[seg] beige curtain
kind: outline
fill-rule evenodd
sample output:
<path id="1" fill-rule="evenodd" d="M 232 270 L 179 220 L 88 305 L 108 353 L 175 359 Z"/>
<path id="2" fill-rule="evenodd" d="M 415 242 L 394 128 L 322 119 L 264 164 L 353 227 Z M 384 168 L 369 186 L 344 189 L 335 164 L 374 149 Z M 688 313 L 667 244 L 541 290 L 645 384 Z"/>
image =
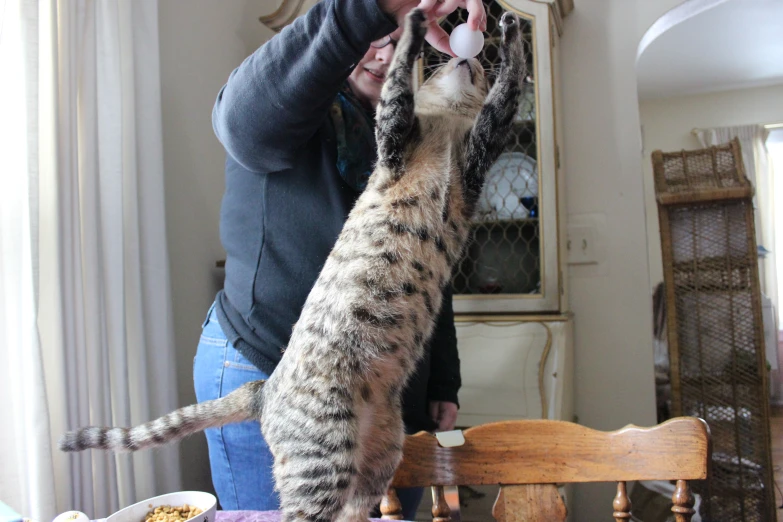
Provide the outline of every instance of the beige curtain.
<path id="1" fill-rule="evenodd" d="M 56 441 L 65 430 L 87 425 L 131 425 L 148 420 L 177 407 L 163 188 L 157 0 L 4 0 L 0 5 L 0 179 L 0 379 L 3 428 L 0 432 L 0 499 L 22 515 L 38 522 L 47 522 L 62 511 L 77 509 L 94 519 L 106 517 L 122 507 L 157 494 L 181 489 L 177 446 L 131 455 L 97 451 L 68 455 L 56 450 Z"/>
<path id="2" fill-rule="evenodd" d="M 707 129 L 701 129 L 694 131 L 703 147 L 727 143 L 736 137 L 740 141 L 746 173 L 755 189 L 754 200 L 756 235 L 757 243 L 770 252 L 759 261 L 761 290 L 772 302 L 776 310 L 780 310 L 778 298 L 778 288 L 776 264 L 777 251 L 775 247 L 775 182 L 766 144 L 768 130 L 761 125 L 745 125 Z"/>

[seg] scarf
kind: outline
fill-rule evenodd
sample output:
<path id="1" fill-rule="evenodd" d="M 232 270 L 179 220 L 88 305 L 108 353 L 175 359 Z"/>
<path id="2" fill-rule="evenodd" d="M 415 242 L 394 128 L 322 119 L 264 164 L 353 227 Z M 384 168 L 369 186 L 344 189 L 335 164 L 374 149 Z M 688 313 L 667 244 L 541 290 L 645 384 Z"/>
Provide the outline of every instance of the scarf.
<path id="1" fill-rule="evenodd" d="M 373 114 L 364 109 L 346 84 L 338 94 L 330 109 L 330 118 L 334 127 L 337 140 L 337 168 L 344 181 L 357 192 L 361 192 L 365 189 L 377 156 L 377 148 L 375 140 Z"/>

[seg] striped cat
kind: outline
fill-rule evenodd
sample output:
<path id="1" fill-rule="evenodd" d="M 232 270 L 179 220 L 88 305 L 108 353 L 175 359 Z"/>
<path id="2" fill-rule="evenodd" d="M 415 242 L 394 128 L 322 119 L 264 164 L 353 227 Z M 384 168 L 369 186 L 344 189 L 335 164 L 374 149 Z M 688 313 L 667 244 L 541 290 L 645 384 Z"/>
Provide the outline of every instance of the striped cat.
<path id="1" fill-rule="evenodd" d="M 487 172 L 505 146 L 517 107 L 524 67 L 518 17 L 512 13 L 502 15 L 501 70 L 489 95 L 484 71 L 477 60 L 453 59 L 439 69 L 413 96 L 411 71 L 424 42 L 426 18 L 418 8 L 409 13 L 382 92 L 375 120 L 379 159 L 368 185 L 354 207 L 303 308 L 283 358 L 267 382 L 249 382 L 224 398 L 182 408 L 161 418 L 130 429 L 90 427 L 67 433 L 59 444 L 64 452 L 95 448 L 133 451 L 167 443 L 204 429 L 256 418 L 275 458 L 274 474 L 285 521 L 363 522 L 385 492 L 401 458 L 404 435 L 401 413 L 401 391 L 423 353 L 441 305 L 442 295 L 467 241 L 471 219 Z"/>

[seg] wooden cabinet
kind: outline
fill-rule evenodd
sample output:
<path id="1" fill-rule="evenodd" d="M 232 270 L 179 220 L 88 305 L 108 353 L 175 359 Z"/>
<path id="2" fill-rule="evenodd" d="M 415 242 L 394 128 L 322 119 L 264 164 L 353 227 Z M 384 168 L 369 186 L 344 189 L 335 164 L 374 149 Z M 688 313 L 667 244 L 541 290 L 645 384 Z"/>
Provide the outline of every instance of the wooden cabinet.
<path id="1" fill-rule="evenodd" d="M 525 41 L 526 75 L 523 82 L 519 109 L 508 145 L 489 173 L 473 224 L 473 236 L 464 258 L 453 276 L 454 306 L 456 313 L 560 313 L 566 308 L 562 264 L 560 253 L 564 237 L 561 214 L 563 207 L 557 119 L 558 115 L 555 83 L 557 79 L 557 27 L 562 18 L 561 4 L 526 0 L 508 0 L 485 3 L 488 17 L 484 48 L 479 56 L 491 82 L 500 63 L 499 48 L 501 37 L 499 20 L 503 12 L 513 9 L 520 17 Z M 418 81 L 426 80 L 435 66 L 451 58 L 427 46 L 421 61 Z M 467 19 L 467 11 L 458 10 L 440 23 L 448 33 Z"/>
<path id="2" fill-rule="evenodd" d="M 477 318 L 462 316 L 456 322 L 463 381 L 459 396 L 461 405 L 457 425 L 463 427 L 510 419 L 537 418 L 573 420 L 573 382 L 572 323 L 568 316 L 554 317 L 507 317 Z"/>
<path id="3" fill-rule="evenodd" d="M 453 286 L 463 385 L 460 392 L 461 408 L 457 425 L 466 426 L 504 419 L 541 418 L 573 420 L 572 366 L 572 321 L 568 312 L 567 285 L 564 276 L 565 242 L 565 207 L 560 152 L 560 116 L 558 94 L 558 37 L 563 28 L 563 19 L 573 7 L 573 0 L 485 0 L 488 15 L 484 49 L 479 56 L 491 80 L 499 64 L 498 47 L 500 40 L 498 21 L 504 11 L 513 10 L 520 16 L 525 40 L 527 72 L 513 134 L 503 155 L 491 170 L 473 227 L 472 241 L 454 276 Z M 435 66 L 449 59 L 427 45 L 416 73 L 418 82 L 424 81 Z M 467 12 L 461 8 L 440 23 L 448 33 L 467 18 Z M 264 22 L 275 30 L 292 19 L 283 7 Z"/>
<path id="4" fill-rule="evenodd" d="M 465 427 L 504 419 L 539 418 L 573 420 L 573 386 L 572 321 L 568 311 L 564 275 L 565 243 L 563 181 L 560 156 L 558 83 L 558 40 L 565 14 L 574 6 L 568 1 L 505 0 L 485 2 L 488 16 L 484 48 L 479 56 L 492 81 L 500 62 L 498 50 L 501 35 L 498 23 L 503 11 L 514 10 L 522 22 L 527 70 L 513 133 L 506 149 L 489 173 L 474 222 L 472 240 L 452 280 L 463 385 L 459 393 L 461 405 L 457 426 Z M 427 46 L 417 74 L 419 82 L 426 80 L 435 66 L 450 59 Z M 448 34 L 468 18 L 465 10 L 459 10 L 440 22 Z"/>

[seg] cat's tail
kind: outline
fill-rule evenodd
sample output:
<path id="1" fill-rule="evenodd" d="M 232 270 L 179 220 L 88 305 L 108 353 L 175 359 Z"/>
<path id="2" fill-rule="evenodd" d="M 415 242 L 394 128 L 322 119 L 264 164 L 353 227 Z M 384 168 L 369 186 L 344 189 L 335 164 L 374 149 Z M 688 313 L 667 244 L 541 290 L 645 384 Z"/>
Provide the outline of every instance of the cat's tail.
<path id="1" fill-rule="evenodd" d="M 59 449 L 68 452 L 80 451 L 91 448 L 119 451 L 132 451 L 159 446 L 175 441 L 208 428 L 253 419 L 260 419 L 263 402 L 262 388 L 265 381 L 259 380 L 247 383 L 224 397 L 184 407 L 157 419 L 132 428 L 118 427 L 88 427 L 66 433 L 59 441 Z"/>

